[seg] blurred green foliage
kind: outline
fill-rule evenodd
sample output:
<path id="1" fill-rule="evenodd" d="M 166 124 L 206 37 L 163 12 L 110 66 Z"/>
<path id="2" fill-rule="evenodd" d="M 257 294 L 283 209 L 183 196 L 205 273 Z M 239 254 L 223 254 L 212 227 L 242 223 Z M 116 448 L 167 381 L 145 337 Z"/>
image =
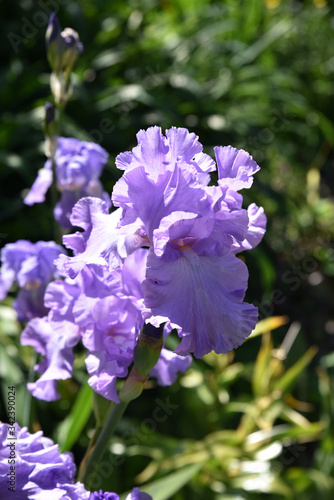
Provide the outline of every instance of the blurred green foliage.
<path id="1" fill-rule="evenodd" d="M 250 269 L 248 300 L 258 305 L 261 319 L 283 314 L 302 327 L 285 361 L 277 350 L 288 328 L 282 324 L 271 340 L 270 334 L 247 342 L 234 354 L 197 361 L 179 383 L 168 389 L 153 387 L 130 407 L 111 448 L 119 459 L 119 467 L 105 483 L 110 490 L 123 491 L 132 487 L 134 475 L 140 480 L 162 480 L 158 491 L 171 494 L 157 498 L 226 500 L 230 498 L 259 499 L 267 491 L 271 498 L 333 498 L 334 462 L 333 351 L 334 341 L 334 254 L 333 153 L 334 133 L 333 80 L 334 66 L 334 13 L 326 0 L 198 0 L 134 0 L 122 1 L 20 0 L 0 3 L 1 42 L 0 85 L 0 245 L 25 238 L 32 241 L 53 239 L 51 203 L 26 207 L 21 200 L 45 161 L 42 128 L 43 105 L 49 98 L 49 69 L 45 53 L 44 36 L 51 4 L 57 10 L 61 24 L 77 30 L 86 49 L 76 65 L 73 96 L 68 106 L 62 134 L 99 142 L 111 155 L 102 181 L 109 192 L 119 175 L 114 165 L 114 156 L 135 146 L 135 132 L 150 125 L 185 126 L 196 133 L 210 155 L 214 146 L 231 144 L 248 150 L 262 167 L 251 190 L 243 192 L 246 204 L 254 201 L 265 208 L 269 228 L 262 244 L 245 258 Z M 95 419 L 81 410 L 84 399 L 92 397 L 80 389 L 86 380 L 83 351 L 78 354 L 74 380 L 60 384 L 62 402 L 49 404 L 31 398 L 25 387 L 35 361 L 32 351 L 19 345 L 20 326 L 14 321 L 10 298 L 0 310 L 0 372 L 4 415 L 7 385 L 17 384 L 18 421 L 34 430 L 40 426 L 66 449 L 81 435 L 73 450 L 78 462 L 83 455 Z M 142 432 L 139 444 L 124 447 L 124 433 L 133 433 L 154 410 L 156 398 L 165 401 L 168 396 L 179 408 L 152 432 Z M 193 478 L 180 492 L 168 490 L 168 486 L 183 485 Z M 307 350 L 312 344 L 319 350 L 310 365 L 304 366 L 316 352 Z M 277 328 L 268 323 L 264 330 Z M 318 438 L 317 444 L 304 444 Z"/>

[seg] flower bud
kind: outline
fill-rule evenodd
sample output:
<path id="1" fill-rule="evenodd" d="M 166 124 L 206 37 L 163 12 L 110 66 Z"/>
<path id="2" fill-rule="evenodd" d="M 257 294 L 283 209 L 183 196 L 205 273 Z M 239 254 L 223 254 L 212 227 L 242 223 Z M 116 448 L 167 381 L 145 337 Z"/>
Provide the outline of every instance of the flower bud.
<path id="1" fill-rule="evenodd" d="M 83 51 L 83 45 L 80 40 L 79 36 L 77 32 L 71 28 L 66 28 L 62 31 L 61 35 L 64 42 L 65 49 L 64 49 L 62 62 L 64 70 L 69 73 L 72 69 L 74 64 L 80 55 Z"/>
<path id="2" fill-rule="evenodd" d="M 139 397 L 142 392 L 144 388 L 145 383 L 148 378 L 148 374 L 147 376 L 143 376 L 137 372 L 137 370 L 133 367 L 128 377 L 125 381 L 123 386 L 119 394 L 120 401 L 125 402 L 129 402 Z"/>
<path id="3" fill-rule="evenodd" d="M 49 63 L 53 71 L 58 72 L 62 69 L 62 56 L 64 48 L 64 42 L 61 35 L 61 29 L 59 21 L 57 16 L 53 11 L 50 16 L 48 26 L 46 32 L 46 50 Z"/>
<path id="4" fill-rule="evenodd" d="M 46 33 L 46 48 L 48 60 L 52 70 L 56 73 L 63 71 L 70 73 L 78 57 L 83 51 L 83 46 L 76 31 L 71 28 L 65 28 L 62 32 L 57 15 L 55 13 L 51 13 Z"/>
<path id="5" fill-rule="evenodd" d="M 121 401 L 128 402 L 138 397 L 141 393 L 152 369 L 153 369 L 159 359 L 163 343 L 163 333 L 164 323 L 157 328 L 148 323 L 144 325 L 140 332 L 137 343 L 134 350 L 134 364 L 129 375 L 122 388 L 119 395 Z"/>
<path id="6" fill-rule="evenodd" d="M 137 343 L 134 350 L 134 366 L 138 373 L 143 376 L 148 376 L 158 361 L 161 351 L 163 343 L 163 324 L 157 328 L 148 323 L 145 324 L 140 332 Z"/>

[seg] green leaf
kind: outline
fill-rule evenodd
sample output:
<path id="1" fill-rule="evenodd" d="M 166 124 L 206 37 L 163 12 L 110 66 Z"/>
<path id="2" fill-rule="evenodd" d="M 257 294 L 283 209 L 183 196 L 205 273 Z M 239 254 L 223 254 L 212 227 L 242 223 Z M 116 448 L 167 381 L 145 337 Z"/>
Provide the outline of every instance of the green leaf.
<path id="1" fill-rule="evenodd" d="M 272 376 L 272 368 L 273 363 L 272 356 L 272 351 L 273 347 L 271 338 L 270 336 L 262 337 L 262 344 L 257 357 L 254 368 L 252 383 L 253 391 L 256 396 L 263 396 L 268 394 L 269 388 L 270 380 Z"/>
<path id="2" fill-rule="evenodd" d="M 311 347 L 292 367 L 285 372 L 275 384 L 275 389 L 285 392 L 291 389 L 293 385 L 297 380 L 299 376 L 316 354 L 318 349 L 315 347 Z"/>
<path id="3" fill-rule="evenodd" d="M 284 498 L 288 498 L 292 492 L 288 485 L 287 485 L 276 475 L 272 472 L 268 471 L 264 471 L 264 472 L 256 474 L 241 474 L 237 477 L 231 480 L 231 486 L 235 488 L 241 488 L 247 491 L 251 492 L 255 492 L 271 494 L 275 493 L 277 494 L 284 495 Z"/>
<path id="4" fill-rule="evenodd" d="M 245 341 L 249 340 L 263 334 L 273 330 L 287 323 L 288 323 L 289 319 L 287 316 L 274 316 L 259 321 L 249 337 L 246 338 Z"/>
<path id="5" fill-rule="evenodd" d="M 70 450 L 77 440 L 90 416 L 93 408 L 93 391 L 89 385 L 86 382 L 81 388 L 72 408 L 71 412 L 68 416 L 59 426 L 56 432 L 57 436 L 57 440 L 61 452 Z"/>
<path id="6" fill-rule="evenodd" d="M 0 340 L 6 341 L 8 342 L 7 336 L 12 337 L 17 337 L 20 333 L 21 330 L 19 322 L 17 320 L 17 315 L 15 311 L 11 305 L 10 306 L 4 305 L 0 305 Z"/>
<path id="7" fill-rule="evenodd" d="M 1 348 L 0 353 L 0 378 L 4 379 L 9 385 L 14 385 L 20 382 L 24 379 L 23 373 L 18 364 L 8 353 L 10 347 L 12 348 L 16 357 L 17 355 L 16 349 L 14 352 L 15 346 L 9 346 L 7 349 Z"/>
<path id="8" fill-rule="evenodd" d="M 277 425 L 269 429 L 260 430 L 247 435 L 245 443 L 245 450 L 249 453 L 256 451 L 264 445 L 276 441 L 283 443 L 288 446 L 294 442 L 302 442 L 313 441 L 319 438 L 320 435 L 326 426 L 325 422 L 315 422 L 310 424 L 306 429 L 298 426 L 294 426 L 283 424 Z"/>
<path id="9" fill-rule="evenodd" d="M 290 21 L 291 20 L 284 19 L 274 24 L 272 28 L 262 35 L 262 37 L 257 39 L 254 43 L 245 50 L 237 54 L 232 58 L 231 63 L 236 67 L 240 67 L 246 64 L 252 63 L 255 59 L 271 45 L 277 40 L 284 35 L 294 27 Z"/>
<path id="10" fill-rule="evenodd" d="M 334 488 L 334 479 L 321 471 L 312 468 L 308 468 L 307 470 L 300 468 L 290 468 L 287 472 L 287 476 L 292 480 L 294 485 L 298 483 L 298 491 L 312 491 L 314 485 L 316 491 L 317 491 L 322 499 L 328 500 L 333 498 Z"/>
<path id="11" fill-rule="evenodd" d="M 319 119 L 319 126 L 321 129 L 327 140 L 332 147 L 334 143 L 334 126 L 332 122 L 323 114 L 317 111 L 317 115 Z"/>
<path id="12" fill-rule="evenodd" d="M 140 490 L 147 493 L 152 496 L 155 500 L 166 500 L 170 498 L 185 485 L 190 481 L 195 474 L 199 471 L 202 466 L 202 462 L 197 464 L 191 465 L 183 468 L 183 469 L 157 480 L 152 483 L 142 487 L 140 487 Z M 129 492 L 121 495 L 119 500 L 124 500 Z"/>

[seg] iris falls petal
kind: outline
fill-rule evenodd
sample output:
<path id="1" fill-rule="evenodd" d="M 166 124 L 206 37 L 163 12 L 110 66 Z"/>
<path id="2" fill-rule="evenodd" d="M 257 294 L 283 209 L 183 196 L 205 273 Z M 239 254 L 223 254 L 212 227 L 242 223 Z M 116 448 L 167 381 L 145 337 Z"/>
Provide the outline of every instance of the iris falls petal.
<path id="1" fill-rule="evenodd" d="M 246 265 L 232 254 L 219 257 L 200 256 L 188 247 L 184 247 L 180 258 L 174 261 L 166 262 L 156 257 L 153 252 L 149 252 L 146 279 L 143 283 L 145 302 L 153 315 L 159 315 L 168 317 L 172 323 L 179 325 L 183 329 L 180 334 L 183 338 L 175 352 L 185 355 L 192 351 L 197 359 L 214 349 L 216 353 L 226 352 L 240 345 L 251 332 L 255 326 L 258 316 L 256 307 L 250 304 L 242 302 L 247 286 L 248 273 Z"/>

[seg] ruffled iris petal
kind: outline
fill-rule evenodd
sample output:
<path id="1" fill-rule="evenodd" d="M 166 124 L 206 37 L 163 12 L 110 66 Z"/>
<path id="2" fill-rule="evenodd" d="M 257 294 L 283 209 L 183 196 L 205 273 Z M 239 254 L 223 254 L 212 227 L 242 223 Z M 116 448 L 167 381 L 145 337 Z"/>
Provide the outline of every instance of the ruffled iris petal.
<path id="1" fill-rule="evenodd" d="M 47 192 L 53 181 L 53 175 L 51 167 L 51 162 L 47 161 L 44 168 L 40 169 L 34 182 L 30 190 L 24 199 L 24 203 L 27 205 L 32 205 L 36 203 L 41 203 L 45 201 L 45 197 Z"/>
<path id="2" fill-rule="evenodd" d="M 21 345 L 31 345 L 36 351 L 44 356 L 42 360 L 34 369 L 43 375 L 34 383 L 29 384 L 29 390 L 37 397 L 49 401 L 60 398 L 55 391 L 55 381 L 70 378 L 72 374 L 74 358 L 72 350 L 79 340 L 79 330 L 78 326 L 68 321 L 56 322 L 50 322 L 46 318 L 35 318 L 29 322 L 23 331 L 21 337 Z M 54 390 L 49 391 L 50 387 Z"/>
<path id="3" fill-rule="evenodd" d="M 257 319 L 257 310 L 253 305 L 242 302 L 247 286 L 248 273 L 246 265 L 234 256 L 230 254 L 220 257 L 199 256 L 189 248 L 183 248 L 181 257 L 174 261 L 166 262 L 156 257 L 153 252 L 149 252 L 146 279 L 143 284 L 145 302 L 153 315 L 159 315 L 168 317 L 172 323 L 179 325 L 182 329 L 182 341 L 175 351 L 179 354 L 187 354 L 192 351 L 198 359 L 212 350 L 218 353 L 226 352 L 240 345 L 251 332 L 255 326 Z"/>
<path id="4" fill-rule="evenodd" d="M 218 182 L 220 186 L 228 185 L 229 189 L 236 191 L 245 188 L 250 188 L 253 182 L 253 176 L 260 168 L 250 155 L 246 151 L 237 149 L 230 146 L 224 147 L 215 147 L 214 150 L 216 156 L 219 180 Z"/>
<path id="5" fill-rule="evenodd" d="M 58 449 L 58 445 L 54 444 L 52 440 L 43 436 L 41 430 L 31 435 L 25 427 L 21 428 L 15 423 L 15 430 L 7 424 L 0 423 L 0 499 L 14 498 L 12 500 L 46 500 L 89 500 L 90 494 L 81 483 L 74 483 L 76 468 L 71 454 L 67 452 L 61 454 Z M 11 436 L 13 432 L 15 437 L 15 491 L 9 491 L 9 485 L 8 451 L 11 444 Z"/>
<path id="6" fill-rule="evenodd" d="M 139 488 L 134 488 L 132 492 L 127 496 L 125 500 L 152 500 L 152 497 L 148 494 L 145 492 L 140 492 Z"/>
<path id="7" fill-rule="evenodd" d="M 156 377 L 159 385 L 164 386 L 168 386 L 173 384 L 177 379 L 179 372 L 184 373 L 188 369 L 192 362 L 191 356 L 180 356 L 173 352 L 163 348 L 160 355 L 159 359 L 157 363 L 153 369 L 150 375 Z"/>
<path id="8" fill-rule="evenodd" d="M 142 245 L 142 238 L 135 232 L 138 228 L 138 224 L 129 225 L 125 227 L 118 228 L 118 224 L 121 216 L 121 210 L 116 210 L 109 215 L 107 205 L 100 199 L 87 197 L 81 200 L 75 205 L 71 219 L 72 224 L 75 223 L 84 229 L 84 232 L 78 232 L 72 235 L 64 236 L 64 244 L 69 248 L 73 249 L 78 254 L 73 257 L 61 256 L 56 262 L 59 271 L 71 278 L 75 278 L 84 267 L 87 264 L 109 265 L 111 270 L 116 268 L 121 264 L 123 259 L 134 250 Z"/>
<path id="9" fill-rule="evenodd" d="M 265 233 L 267 220 L 263 207 L 259 207 L 254 203 L 249 206 L 247 210 L 249 219 L 249 224 L 247 232 L 244 239 L 241 241 L 235 241 L 232 246 L 231 251 L 234 253 L 238 253 L 245 250 L 249 250 L 256 247 L 261 241 Z"/>

